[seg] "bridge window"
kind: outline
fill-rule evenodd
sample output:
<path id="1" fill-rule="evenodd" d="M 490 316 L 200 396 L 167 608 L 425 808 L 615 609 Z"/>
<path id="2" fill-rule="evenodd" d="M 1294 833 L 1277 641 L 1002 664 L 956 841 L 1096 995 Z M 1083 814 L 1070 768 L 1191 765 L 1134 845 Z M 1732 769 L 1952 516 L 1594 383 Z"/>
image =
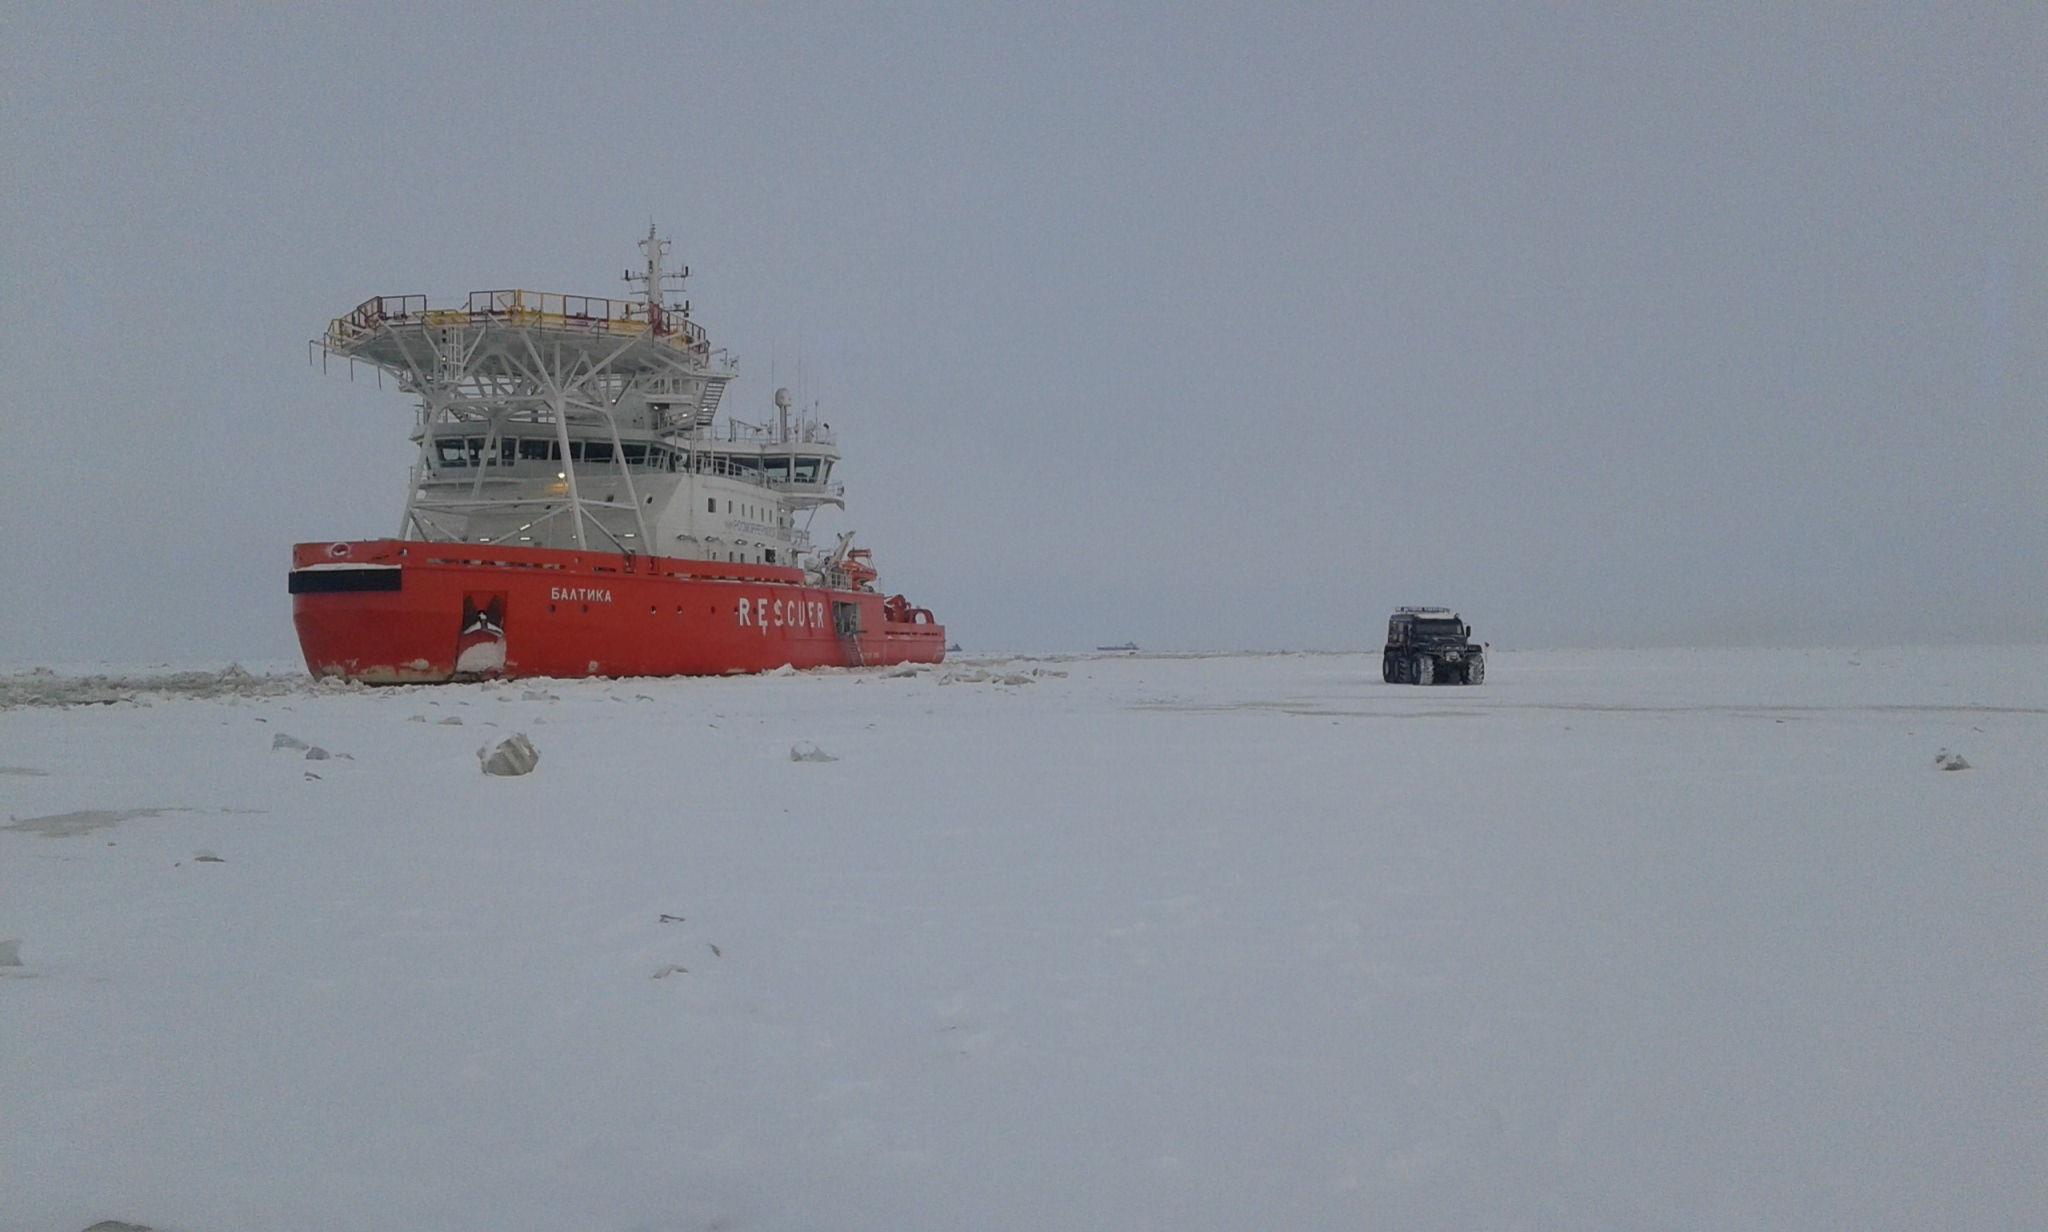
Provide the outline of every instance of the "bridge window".
<path id="1" fill-rule="evenodd" d="M 523 461 L 559 461 L 559 442 L 553 439 L 535 438 L 523 438 L 517 441 L 517 457 Z"/>
<path id="2" fill-rule="evenodd" d="M 819 474 L 821 459 L 816 457 L 797 457 L 795 461 L 795 478 L 798 483 L 815 483 L 819 481 Z"/>
<path id="3" fill-rule="evenodd" d="M 435 444 L 439 465 L 449 468 L 465 468 L 483 465 L 485 437 L 445 438 L 436 440 Z M 501 438 L 491 462 L 496 465 L 499 461 L 510 462 L 515 444 L 509 439 Z"/>

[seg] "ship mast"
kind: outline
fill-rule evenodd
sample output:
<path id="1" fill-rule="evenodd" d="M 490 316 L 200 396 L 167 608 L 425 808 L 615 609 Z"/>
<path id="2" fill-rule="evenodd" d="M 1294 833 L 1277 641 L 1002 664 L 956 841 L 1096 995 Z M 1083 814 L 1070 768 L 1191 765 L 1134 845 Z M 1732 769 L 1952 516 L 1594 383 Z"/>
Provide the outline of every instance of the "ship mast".
<path id="1" fill-rule="evenodd" d="M 641 284 L 651 328 L 658 337 L 670 332 L 666 317 L 669 310 L 666 301 L 669 280 L 673 279 L 679 292 L 690 272 L 687 266 L 676 272 L 665 272 L 662 261 L 672 245 L 670 240 L 659 238 L 656 226 L 650 222 L 648 236 L 636 244 L 646 255 L 645 271 L 639 274 L 629 270 L 622 275 L 624 281 Z M 687 320 L 690 305 L 685 300 L 679 314 Z"/>

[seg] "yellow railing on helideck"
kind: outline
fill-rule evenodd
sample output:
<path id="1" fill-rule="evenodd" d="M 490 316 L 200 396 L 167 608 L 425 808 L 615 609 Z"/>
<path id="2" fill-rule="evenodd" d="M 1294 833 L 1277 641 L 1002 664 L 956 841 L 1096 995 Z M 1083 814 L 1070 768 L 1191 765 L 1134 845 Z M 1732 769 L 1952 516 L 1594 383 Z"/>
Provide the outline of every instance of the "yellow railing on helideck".
<path id="1" fill-rule="evenodd" d="M 384 326 L 445 328 L 494 323 L 622 336 L 647 335 L 678 349 L 708 351 L 707 336 L 702 328 L 675 310 L 651 310 L 647 302 L 518 290 L 471 292 L 466 308 L 429 308 L 425 295 L 371 297 L 350 313 L 331 322 L 326 341 L 330 349 L 341 350 Z"/>

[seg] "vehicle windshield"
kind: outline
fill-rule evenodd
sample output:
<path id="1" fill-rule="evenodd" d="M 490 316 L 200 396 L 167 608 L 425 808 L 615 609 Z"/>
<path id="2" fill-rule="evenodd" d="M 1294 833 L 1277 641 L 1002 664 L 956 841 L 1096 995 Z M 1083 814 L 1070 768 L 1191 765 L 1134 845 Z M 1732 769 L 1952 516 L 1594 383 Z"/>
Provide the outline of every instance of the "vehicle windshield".
<path id="1" fill-rule="evenodd" d="M 1461 637 L 1463 633 L 1463 626 L 1459 621 L 1444 619 L 1417 619 L 1414 623 L 1415 636 L 1430 638 Z"/>

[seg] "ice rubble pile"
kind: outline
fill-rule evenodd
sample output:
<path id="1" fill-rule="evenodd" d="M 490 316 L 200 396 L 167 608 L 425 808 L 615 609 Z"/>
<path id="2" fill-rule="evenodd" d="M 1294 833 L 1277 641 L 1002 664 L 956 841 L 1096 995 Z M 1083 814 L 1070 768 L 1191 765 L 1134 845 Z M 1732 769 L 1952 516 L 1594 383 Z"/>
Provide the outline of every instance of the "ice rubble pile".
<path id="1" fill-rule="evenodd" d="M 304 691 L 313 683 L 303 676 L 255 675 L 237 664 L 218 671 L 192 671 L 153 676 L 97 675 L 78 677 L 61 675 L 45 667 L 0 677 L 0 710 L 26 706 L 60 706 L 130 702 L 147 695 L 198 699 L 281 696 Z"/>

